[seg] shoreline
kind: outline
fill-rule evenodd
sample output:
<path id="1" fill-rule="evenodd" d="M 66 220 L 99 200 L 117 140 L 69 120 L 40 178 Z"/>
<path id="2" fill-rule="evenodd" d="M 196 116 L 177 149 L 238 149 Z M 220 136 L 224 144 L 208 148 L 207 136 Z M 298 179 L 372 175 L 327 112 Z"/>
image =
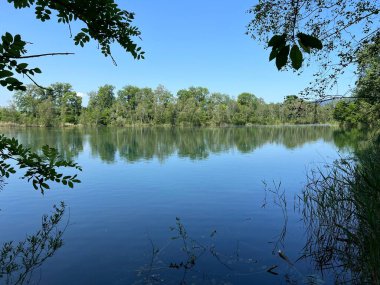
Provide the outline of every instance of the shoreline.
<path id="1" fill-rule="evenodd" d="M 48 129 L 53 128 L 107 128 L 205 128 L 203 129 L 212 128 L 230 128 L 269 127 L 309 127 L 316 126 L 335 127 L 339 127 L 339 123 L 313 123 L 309 124 L 305 123 L 299 124 L 292 124 L 288 123 L 278 124 L 257 124 L 235 125 L 219 125 L 221 126 L 213 125 L 196 126 L 186 125 L 172 125 L 164 124 L 160 125 L 144 124 L 133 124 L 121 126 L 115 125 L 95 125 L 73 124 L 63 124 L 52 126 L 47 126 L 31 124 L 31 125 L 26 124 L 22 124 L 10 122 L 0 122 L 0 128 L 8 127 L 11 128 L 44 128 Z"/>

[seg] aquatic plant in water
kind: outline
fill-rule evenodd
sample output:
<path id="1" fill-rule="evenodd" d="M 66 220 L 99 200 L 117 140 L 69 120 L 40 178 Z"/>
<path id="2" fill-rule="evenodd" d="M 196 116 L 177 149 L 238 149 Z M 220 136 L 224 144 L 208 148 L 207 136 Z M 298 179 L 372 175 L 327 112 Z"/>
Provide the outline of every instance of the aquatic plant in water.
<path id="1" fill-rule="evenodd" d="M 366 147 L 356 152 L 355 156 L 351 158 L 342 158 L 331 165 L 313 172 L 309 177 L 309 183 L 300 197 L 303 205 L 302 212 L 307 229 L 308 241 L 304 249 L 304 258 L 312 258 L 320 271 L 332 270 L 335 274 L 336 283 L 348 282 L 352 284 L 379 284 L 380 280 L 380 161 L 380 136 L 377 135 L 368 143 Z"/>

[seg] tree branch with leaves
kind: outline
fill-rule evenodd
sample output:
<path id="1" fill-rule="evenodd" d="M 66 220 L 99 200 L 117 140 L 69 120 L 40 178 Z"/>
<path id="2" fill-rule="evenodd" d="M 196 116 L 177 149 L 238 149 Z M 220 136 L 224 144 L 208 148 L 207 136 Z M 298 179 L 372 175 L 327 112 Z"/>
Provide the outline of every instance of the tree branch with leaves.
<path id="1" fill-rule="evenodd" d="M 87 1 L 77 0 L 6 0 L 17 9 L 34 9 L 36 18 L 44 22 L 51 19 L 55 11 L 58 23 L 68 24 L 71 37 L 72 35 L 70 23 L 78 21 L 85 25 L 73 38 L 75 44 L 82 47 L 92 39 L 98 42 L 102 53 L 106 56 L 110 56 L 115 64 L 111 51 L 111 44 L 118 43 L 128 53 L 138 60 L 144 58 L 144 52 L 134 41 L 135 37 L 140 38 L 141 33 L 137 27 L 132 24 L 134 13 L 122 9 L 112 0 L 91 0 Z M 34 188 L 43 191 L 50 188 L 48 182 L 62 183 L 72 188 L 74 184 L 80 182 L 75 175 L 64 175 L 57 170 L 61 167 L 69 167 L 82 170 L 76 163 L 63 159 L 54 148 L 46 146 L 42 148 L 42 154 L 34 153 L 20 144 L 16 140 L 0 135 L 0 176 L 7 177 L 16 172 L 11 160 L 20 168 L 27 168 L 23 177 L 32 182 Z M 48 53 L 28 55 L 26 50 L 27 42 L 23 40 L 19 34 L 13 35 L 8 32 L 1 37 L 0 50 L 0 85 L 11 91 L 27 91 L 27 86 L 15 76 L 19 75 L 26 76 L 38 87 L 43 88 L 33 79 L 34 75 L 42 71 L 38 68 L 30 68 L 28 64 L 19 60 L 56 55 L 67 55 L 72 53 Z"/>
<path id="2" fill-rule="evenodd" d="M 379 17 L 380 7 L 380 2 L 371 0 L 277 0 L 273 1 L 265 0 L 259 0 L 258 4 L 254 5 L 248 12 L 254 16 L 247 28 L 247 34 L 265 44 L 267 48 L 272 48 L 270 60 L 276 59 L 276 65 L 278 69 L 291 69 L 298 70 L 303 66 L 310 66 L 312 61 L 317 61 L 319 68 L 314 75 L 314 79 L 306 89 L 300 93 L 305 97 L 326 98 L 338 81 L 339 77 L 346 71 L 348 66 L 357 64 L 358 60 L 357 56 L 358 52 L 363 46 L 373 41 L 380 33 L 380 21 Z"/>
<path id="3" fill-rule="evenodd" d="M 17 9 L 29 8 L 35 10 L 36 18 L 44 22 L 51 19 L 54 11 L 58 22 L 69 25 L 70 34 L 72 37 L 71 22 L 80 21 L 85 25 L 73 38 L 75 45 L 83 46 L 92 39 L 98 42 L 101 51 L 106 57 L 110 56 L 115 66 L 117 61 L 112 57 L 111 48 L 111 44 L 118 43 L 126 52 L 131 54 L 135 60 L 144 59 L 144 51 L 135 43 L 134 38 L 140 38 L 141 33 L 137 27 L 131 24 L 134 18 L 134 13 L 120 9 L 116 3 L 112 0 L 92 0 L 88 1 L 74 0 L 7 0 Z M 68 55 L 73 53 L 66 52 L 50 53 L 30 55 L 26 55 L 27 51 L 26 48 L 27 42 L 21 39 L 20 34 L 14 35 L 7 32 L 2 37 L 2 42 L 0 45 L 0 84 L 11 91 L 16 90 L 20 90 L 25 91 L 25 84 L 15 77 L 15 73 L 28 77 L 37 86 L 42 87 L 32 77 L 37 73 L 41 73 L 40 68 L 28 68 L 28 64 L 24 62 L 21 63 L 17 60 L 47 56 L 58 55 Z"/>

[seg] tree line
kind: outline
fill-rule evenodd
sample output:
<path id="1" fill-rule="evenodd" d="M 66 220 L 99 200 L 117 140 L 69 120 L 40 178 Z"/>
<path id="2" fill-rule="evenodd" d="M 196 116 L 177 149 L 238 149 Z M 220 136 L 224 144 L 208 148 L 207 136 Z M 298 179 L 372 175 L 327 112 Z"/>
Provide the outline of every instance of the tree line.
<path id="1" fill-rule="evenodd" d="M 208 89 L 203 87 L 195 87 L 179 90 L 175 96 L 161 84 L 156 89 L 144 88 L 128 85 L 117 91 L 113 85 L 102 85 L 97 91 L 89 93 L 89 100 L 87 108 L 82 106 L 82 99 L 69 83 L 55 83 L 44 90 L 34 85 L 27 85 L 25 90 L 15 91 L 11 106 L 0 109 L 0 121 L 29 125 L 52 126 L 71 124 L 77 124 L 99 126 L 157 125 L 188 126 L 218 126 L 264 124 L 300 124 L 329 123 L 333 122 L 334 105 L 308 101 L 293 95 L 287 96 L 282 103 L 267 103 L 262 99 L 250 93 L 242 93 L 235 98 L 221 93 L 210 93 Z"/>
<path id="2" fill-rule="evenodd" d="M 380 35 L 356 52 L 357 71 L 358 79 L 351 97 L 328 101 L 310 101 L 295 95 L 286 96 L 282 103 L 267 103 L 261 98 L 246 92 L 239 94 L 236 98 L 220 93 L 212 93 L 205 87 L 191 87 L 180 90 L 175 95 L 161 85 L 154 89 L 146 87 L 144 88 L 128 85 L 117 91 L 113 85 L 106 85 L 99 87 L 97 91 L 89 92 L 89 101 L 87 107 L 82 106 L 82 99 L 69 83 L 56 83 L 46 88 L 41 88 L 34 84 L 25 86 L 25 90 L 19 90 L 15 92 L 11 106 L 4 108 L 0 108 L 0 121 L 29 125 L 52 126 L 71 124 L 76 124 L 98 126 L 161 125 L 184 126 L 221 126 L 236 125 L 240 126 L 257 124 L 264 125 L 289 124 L 320 124 L 336 122 L 342 125 L 351 126 L 378 126 L 380 122 Z"/>

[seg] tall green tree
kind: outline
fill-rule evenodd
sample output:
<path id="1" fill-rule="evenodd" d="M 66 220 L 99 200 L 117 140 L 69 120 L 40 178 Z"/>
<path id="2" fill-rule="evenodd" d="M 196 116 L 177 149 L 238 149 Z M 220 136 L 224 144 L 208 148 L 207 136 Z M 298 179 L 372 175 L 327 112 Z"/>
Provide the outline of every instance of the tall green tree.
<path id="1" fill-rule="evenodd" d="M 72 88 L 71 84 L 65 83 L 54 83 L 46 89 L 43 89 L 33 84 L 26 85 L 26 91 L 16 91 L 14 95 L 14 104 L 24 117 L 24 123 L 31 124 L 38 124 L 46 126 L 51 126 L 57 124 L 58 122 L 67 123 L 77 123 L 81 110 L 81 99 Z"/>
<path id="2" fill-rule="evenodd" d="M 358 68 L 358 79 L 354 95 L 359 98 L 363 99 L 371 103 L 380 103 L 380 32 L 371 42 L 363 46 L 359 52 L 357 56 Z"/>
<path id="3" fill-rule="evenodd" d="M 78 96 L 76 92 L 72 91 L 68 92 L 66 92 L 61 99 L 60 104 L 60 113 L 61 121 L 64 123 L 68 123 L 77 124 L 79 121 L 79 117 L 81 113 L 82 107 L 82 97 Z"/>
<path id="4" fill-rule="evenodd" d="M 55 113 L 55 106 L 53 101 L 51 97 L 48 97 L 48 98 L 44 100 L 37 105 L 38 124 L 46 127 L 50 127 L 55 125 L 55 121 L 57 117 Z"/>
<path id="5" fill-rule="evenodd" d="M 174 109 L 175 107 L 174 102 L 174 98 L 173 94 L 162 85 L 160 85 L 153 91 L 154 93 L 154 102 L 153 106 L 154 112 L 154 120 L 155 124 L 174 124 Z"/>
<path id="6" fill-rule="evenodd" d="M 54 104 L 54 105 L 57 110 L 61 107 L 62 101 L 63 98 L 66 93 L 73 92 L 73 89 L 71 85 L 72 84 L 66 83 L 57 82 L 49 86 L 45 93 L 46 95 L 46 100 L 49 96 Z"/>
<path id="7" fill-rule="evenodd" d="M 114 91 L 115 87 L 111 85 L 106 85 L 99 87 L 98 92 L 91 92 L 89 95 L 90 97 L 87 110 L 91 119 L 94 124 L 99 125 L 106 125 L 110 124 L 110 120 L 111 108 L 115 100 L 115 96 Z"/>
<path id="8" fill-rule="evenodd" d="M 371 42 L 365 45 L 357 54 L 358 64 L 358 68 L 357 72 L 359 77 L 353 94 L 353 98 L 349 100 L 342 100 L 337 103 L 334 112 L 334 118 L 342 124 L 351 126 L 360 125 L 374 126 L 380 124 L 380 35 Z"/>
<path id="9" fill-rule="evenodd" d="M 117 98 L 114 111 L 116 112 L 117 116 L 121 121 L 125 121 L 125 119 L 127 123 L 132 123 L 135 119 L 135 111 L 137 107 L 138 102 L 137 101 L 137 94 L 139 93 L 140 89 L 140 88 L 135 86 L 127 85 L 117 92 Z"/>
<path id="10" fill-rule="evenodd" d="M 141 88 L 137 94 L 136 93 L 137 108 L 136 106 L 135 112 L 136 120 L 141 124 L 145 124 L 149 123 L 153 121 L 154 113 L 154 103 L 155 105 L 154 93 L 152 89 L 150 88 Z"/>
<path id="11" fill-rule="evenodd" d="M 20 90 L 16 92 L 15 93 L 13 97 L 15 106 L 16 106 L 17 110 L 29 116 L 36 117 L 37 117 L 37 107 L 39 103 L 40 102 L 46 97 L 45 92 L 46 91 L 42 89 L 33 84 L 29 85 L 27 85 L 25 91 Z"/>
<path id="12" fill-rule="evenodd" d="M 238 94 L 237 103 L 237 110 L 234 117 L 234 122 L 239 125 L 243 125 L 249 123 L 255 123 L 255 112 L 257 108 L 258 104 L 258 98 L 254 95 L 250 93 L 245 93 Z"/>
<path id="13" fill-rule="evenodd" d="M 211 122 L 212 125 L 216 125 L 219 126 L 229 124 L 231 123 L 231 115 L 230 104 L 232 100 L 230 99 L 228 95 L 223 94 L 219 93 L 213 93 L 209 96 L 207 104 L 208 108 L 207 109 L 209 113 Z"/>
<path id="14" fill-rule="evenodd" d="M 177 93 L 177 110 L 178 122 L 184 124 L 188 124 L 198 126 L 200 126 L 206 123 L 208 118 L 207 109 L 207 103 L 209 92 L 207 88 L 201 87 L 189 87 L 191 88 L 179 90 Z"/>

